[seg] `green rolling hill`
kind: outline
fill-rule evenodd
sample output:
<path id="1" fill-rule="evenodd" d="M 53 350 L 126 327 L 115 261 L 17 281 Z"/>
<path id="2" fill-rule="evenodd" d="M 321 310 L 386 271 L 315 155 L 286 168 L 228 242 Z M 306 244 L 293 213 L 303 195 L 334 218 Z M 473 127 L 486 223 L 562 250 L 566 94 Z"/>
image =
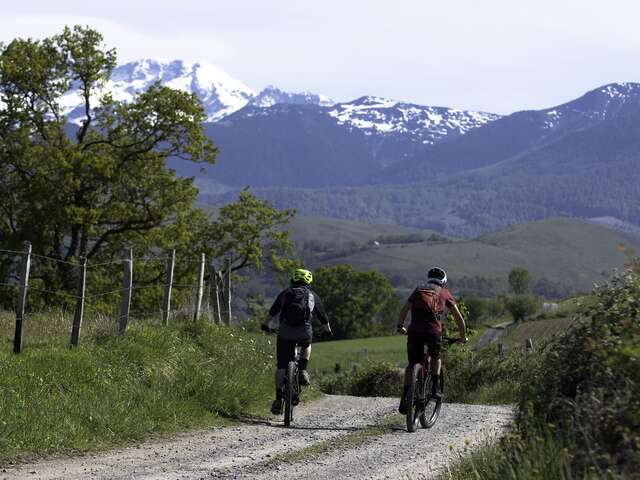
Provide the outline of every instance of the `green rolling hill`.
<path id="1" fill-rule="evenodd" d="M 640 251 L 640 237 L 569 218 L 556 218 L 514 226 L 470 240 L 458 241 L 445 240 L 373 245 L 371 240 L 384 232 L 415 234 L 428 236 L 431 232 L 392 226 L 376 226 L 331 219 L 316 219 L 309 225 L 309 219 L 299 218 L 292 226 L 292 237 L 298 241 L 315 238 L 335 247 L 334 252 L 316 252 L 309 264 L 315 268 L 321 264 L 349 263 L 362 270 L 377 269 L 386 274 L 401 291 L 409 288 L 422 279 L 426 268 L 431 265 L 442 265 L 450 274 L 452 288 L 459 293 L 476 294 L 493 294 L 507 291 L 507 275 L 514 266 L 523 266 L 531 271 L 534 284 L 540 293 L 547 291 L 549 296 L 590 291 L 594 282 L 603 282 L 610 278 L 612 270 L 623 265 L 630 250 Z M 359 248 L 345 248 L 345 244 L 359 239 Z"/>

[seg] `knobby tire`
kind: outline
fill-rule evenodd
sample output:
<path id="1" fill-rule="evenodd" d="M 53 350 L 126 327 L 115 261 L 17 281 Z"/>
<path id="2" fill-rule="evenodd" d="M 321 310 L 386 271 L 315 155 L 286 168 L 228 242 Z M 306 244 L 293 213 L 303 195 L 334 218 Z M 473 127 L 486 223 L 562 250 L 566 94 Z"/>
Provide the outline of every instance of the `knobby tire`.
<path id="1" fill-rule="evenodd" d="M 420 423 L 423 428 L 431 428 L 438 420 L 442 404 L 442 398 L 437 401 L 431 397 L 432 381 L 431 372 L 427 371 L 428 375 L 426 380 L 424 383 L 424 394 L 423 398 L 428 399 L 425 403 L 423 412 L 420 416 Z M 443 395 L 444 393 L 444 369 L 442 367 L 440 377 L 440 388 Z"/>
<path id="2" fill-rule="evenodd" d="M 293 403 L 297 388 L 296 389 L 297 384 L 298 368 L 296 362 L 292 361 L 288 363 L 285 379 L 285 397 L 284 426 L 289 427 L 293 420 L 293 413 L 294 407 Z"/>
<path id="3" fill-rule="evenodd" d="M 421 387 L 420 383 L 422 366 L 418 364 L 413 365 L 411 380 L 407 394 L 406 403 L 406 423 L 408 432 L 415 432 L 418 425 L 420 412 L 418 410 L 416 401 L 419 395 Z"/>

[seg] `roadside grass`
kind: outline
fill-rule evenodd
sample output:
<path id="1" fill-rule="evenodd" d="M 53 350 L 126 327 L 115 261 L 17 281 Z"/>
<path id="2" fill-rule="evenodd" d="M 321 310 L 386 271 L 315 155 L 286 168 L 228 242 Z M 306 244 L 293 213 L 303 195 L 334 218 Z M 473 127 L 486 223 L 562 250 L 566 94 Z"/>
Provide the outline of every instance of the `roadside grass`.
<path id="1" fill-rule="evenodd" d="M 124 337 L 94 337 L 75 351 L 51 338 L 49 344 L 34 342 L 19 355 L 13 354 L 10 341 L 0 346 L 0 460 L 5 461 L 42 455 L 79 452 L 104 448 L 186 429 L 222 424 L 242 414 L 265 414 L 273 388 L 273 346 L 268 338 L 245 334 L 239 331 L 204 323 L 175 324 L 164 328 L 139 322 L 131 326 Z M 53 317 L 50 326 L 59 321 Z"/>
<path id="2" fill-rule="evenodd" d="M 562 440 L 548 432 L 543 433 L 524 439 L 514 436 L 508 436 L 504 438 L 498 444 L 486 445 L 470 453 L 466 452 L 459 457 L 457 461 L 438 477 L 439 480 L 497 479 L 504 480 L 530 480 L 534 479 L 555 480 L 567 480 L 572 478 L 568 460 L 568 450 Z M 595 476 L 583 478 L 604 478 Z"/>

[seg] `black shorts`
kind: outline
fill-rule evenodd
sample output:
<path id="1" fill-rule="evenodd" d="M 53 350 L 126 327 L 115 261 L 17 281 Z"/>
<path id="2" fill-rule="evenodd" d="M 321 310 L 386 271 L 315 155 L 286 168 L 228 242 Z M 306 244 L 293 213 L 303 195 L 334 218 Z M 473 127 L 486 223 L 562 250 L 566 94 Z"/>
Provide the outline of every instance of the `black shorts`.
<path id="1" fill-rule="evenodd" d="M 284 339 L 278 336 L 276 346 L 277 369 L 286 369 L 289 361 L 295 360 L 295 348 L 297 344 L 303 349 L 308 347 L 311 343 L 311 338 L 303 340 L 290 340 Z"/>
<path id="2" fill-rule="evenodd" d="M 429 354 L 433 360 L 437 360 L 440 356 L 442 344 L 442 336 L 437 334 L 429 333 L 415 333 L 409 332 L 407 342 L 407 346 L 408 360 L 410 365 L 423 362 L 425 354 L 425 345 L 427 346 Z"/>

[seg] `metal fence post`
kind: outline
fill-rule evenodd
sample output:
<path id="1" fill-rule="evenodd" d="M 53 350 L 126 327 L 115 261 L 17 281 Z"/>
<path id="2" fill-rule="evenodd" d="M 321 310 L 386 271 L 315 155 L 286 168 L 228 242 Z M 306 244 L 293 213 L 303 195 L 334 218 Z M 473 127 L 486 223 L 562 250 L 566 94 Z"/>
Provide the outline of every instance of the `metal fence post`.
<path id="1" fill-rule="evenodd" d="M 123 260 L 124 275 L 123 280 L 123 288 L 119 322 L 119 334 L 123 336 L 127 328 L 130 312 L 130 308 L 132 291 L 133 271 L 133 253 L 132 248 L 126 248 Z"/>
<path id="2" fill-rule="evenodd" d="M 30 242 L 25 242 L 25 248 L 26 250 L 23 259 L 21 271 L 19 294 L 16 309 L 16 322 L 14 340 L 14 353 L 20 353 L 22 349 L 22 336 L 24 315 L 26 303 L 31 260 L 32 246 Z"/>
<path id="3" fill-rule="evenodd" d="M 198 321 L 200 314 L 202 301 L 204 276 L 206 262 L 205 253 L 202 253 L 200 263 L 199 269 L 195 303 L 194 322 Z"/>
<path id="4" fill-rule="evenodd" d="M 171 304 L 171 297 L 173 284 L 173 280 L 175 264 L 175 259 L 176 253 L 175 249 L 173 249 L 168 259 L 167 264 L 167 281 L 163 300 L 162 313 L 162 321 L 163 325 L 167 326 L 169 321 L 170 316 Z"/>
<path id="5" fill-rule="evenodd" d="M 77 296 L 78 296 L 74 315 L 74 319 L 71 336 L 71 344 L 75 349 L 78 345 L 81 327 L 83 319 L 86 285 L 86 280 L 87 258 L 82 258 L 80 267 L 81 269 L 79 277 L 78 290 Z"/>

